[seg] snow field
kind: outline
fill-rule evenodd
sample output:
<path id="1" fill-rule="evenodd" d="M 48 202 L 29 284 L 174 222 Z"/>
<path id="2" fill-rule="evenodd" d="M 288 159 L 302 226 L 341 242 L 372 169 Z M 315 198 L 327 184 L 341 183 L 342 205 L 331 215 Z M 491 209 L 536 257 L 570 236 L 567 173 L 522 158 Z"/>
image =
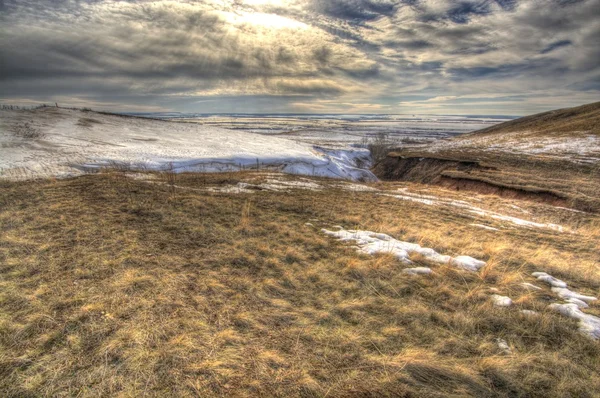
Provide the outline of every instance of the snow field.
<path id="1" fill-rule="evenodd" d="M 357 166 L 370 164 L 370 155 L 368 149 L 329 150 L 279 137 L 265 136 L 242 131 L 227 130 L 193 123 L 181 123 L 119 116 L 65 109 L 48 108 L 35 111 L 0 111 L 0 178 L 20 179 L 75 176 L 103 167 L 114 166 L 136 170 L 160 170 L 208 172 L 235 171 L 252 168 L 274 169 L 286 173 L 366 181 L 376 181 L 376 177 L 368 170 Z M 25 138 L 15 133 L 23 124 L 40 133 L 38 138 Z"/>

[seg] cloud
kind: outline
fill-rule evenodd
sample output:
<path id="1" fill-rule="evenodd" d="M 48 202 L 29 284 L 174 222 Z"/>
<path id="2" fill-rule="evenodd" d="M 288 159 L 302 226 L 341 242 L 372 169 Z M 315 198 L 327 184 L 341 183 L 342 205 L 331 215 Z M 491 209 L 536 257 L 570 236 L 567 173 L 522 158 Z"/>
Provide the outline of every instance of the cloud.
<path id="1" fill-rule="evenodd" d="M 484 15 L 490 13 L 489 3 L 485 2 L 478 2 L 460 1 L 450 9 L 446 15 L 452 22 L 459 23 L 467 23 L 472 15 Z"/>
<path id="2" fill-rule="evenodd" d="M 392 15 L 396 6 L 397 2 L 389 0 L 313 0 L 312 7 L 315 11 L 334 18 L 359 22 L 372 20 L 384 15 L 388 16 Z"/>
<path id="3" fill-rule="evenodd" d="M 572 45 L 574 43 L 570 40 L 559 40 L 561 41 L 557 41 L 550 44 L 539 53 L 543 54 L 546 54 L 553 51 L 558 48 Z"/>
<path id="4" fill-rule="evenodd" d="M 462 112 L 465 98 L 485 94 L 486 102 L 496 101 L 499 113 L 529 113 L 534 100 L 523 103 L 517 95 L 539 95 L 540 102 L 547 104 L 543 89 L 557 93 L 556 105 L 569 98 L 575 105 L 598 93 L 600 49 L 596 42 L 600 32 L 600 22 L 596 16 L 600 0 L 551 0 L 541 3 L 535 0 L 231 0 L 88 1 L 0 0 L 0 96 L 3 101 L 48 101 L 57 98 L 79 104 L 86 101 L 106 107 L 114 103 L 143 108 L 200 111 L 200 107 L 242 108 L 259 112 L 273 108 L 288 111 L 303 109 L 338 111 L 378 109 L 393 112 L 407 108 L 410 98 L 462 98 L 445 103 Z M 415 102 L 415 108 L 421 109 L 432 102 Z M 488 112 L 490 105 L 481 101 L 481 107 Z M 476 99 L 470 105 L 477 110 Z"/>

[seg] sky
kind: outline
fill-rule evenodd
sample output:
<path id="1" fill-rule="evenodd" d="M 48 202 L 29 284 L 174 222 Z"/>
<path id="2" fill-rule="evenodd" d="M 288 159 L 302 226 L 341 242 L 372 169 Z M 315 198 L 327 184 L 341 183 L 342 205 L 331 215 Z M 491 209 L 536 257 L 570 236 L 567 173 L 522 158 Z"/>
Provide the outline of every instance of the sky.
<path id="1" fill-rule="evenodd" d="M 600 101 L 600 0 L 209 0 L 205 1 L 87 0 L 0 0 L 0 103 L 27 105 L 47 103 L 113 111 L 227 113 L 346 113 L 523 115 Z"/>

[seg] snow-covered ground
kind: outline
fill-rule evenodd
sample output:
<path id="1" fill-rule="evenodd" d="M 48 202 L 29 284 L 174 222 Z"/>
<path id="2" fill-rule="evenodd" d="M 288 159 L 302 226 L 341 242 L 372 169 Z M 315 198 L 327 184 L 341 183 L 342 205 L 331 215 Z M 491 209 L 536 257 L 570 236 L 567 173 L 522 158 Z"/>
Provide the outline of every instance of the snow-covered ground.
<path id="1" fill-rule="evenodd" d="M 249 132 L 229 130 L 195 123 L 182 123 L 111 115 L 75 110 L 52 108 L 45 108 L 31 111 L 0 110 L 0 177 L 19 179 L 55 176 L 60 177 L 78 175 L 87 171 L 110 165 L 123 166 L 134 169 L 172 169 L 176 171 L 234 171 L 246 168 L 270 168 L 289 173 L 357 180 L 377 180 L 367 168 L 370 164 L 369 150 L 357 148 L 345 151 L 319 148 L 313 145 L 278 137 L 255 134 Z"/>
<path id="2" fill-rule="evenodd" d="M 476 271 L 487 263 L 468 256 L 462 256 L 452 257 L 448 255 L 443 255 L 430 248 L 425 248 L 415 243 L 406 242 L 397 240 L 386 234 L 369 231 L 359 230 L 346 230 L 340 227 L 338 231 L 334 231 L 322 229 L 323 233 L 337 238 L 341 241 L 354 241 L 358 250 L 363 253 L 373 255 L 379 253 L 388 253 L 393 255 L 405 264 L 410 264 L 414 263 L 410 259 L 410 254 L 418 254 L 423 257 L 432 262 L 440 264 L 450 264 L 459 268 L 471 271 Z M 429 273 L 424 269 L 412 268 L 405 272 L 414 273 Z"/>
<path id="3" fill-rule="evenodd" d="M 425 195 L 409 192 L 405 189 L 399 189 L 394 193 L 379 193 L 382 195 L 392 197 L 397 199 L 416 202 L 432 206 L 445 206 L 459 208 L 464 210 L 469 213 L 486 218 L 491 218 L 496 220 L 503 221 L 519 226 L 534 228 L 541 228 L 553 230 L 559 232 L 563 232 L 566 230 L 563 226 L 551 223 L 542 223 L 531 221 L 516 217 L 502 214 L 475 206 L 465 201 L 443 198 L 430 195 Z M 493 230 L 497 229 L 475 224 L 478 227 Z"/>
<path id="4" fill-rule="evenodd" d="M 581 310 L 589 307 L 589 303 L 598 300 L 596 297 L 579 294 L 567 288 L 567 283 L 544 272 L 535 272 L 531 275 L 541 281 L 545 282 L 551 286 L 551 290 L 559 296 L 566 303 L 554 303 L 550 304 L 549 308 L 558 312 L 565 316 L 578 320 L 579 326 L 579 330 L 584 334 L 593 339 L 600 339 L 600 318 L 590 314 L 586 314 Z"/>
<path id="5" fill-rule="evenodd" d="M 514 154 L 524 154 L 566 159 L 574 162 L 587 163 L 600 163 L 600 136 L 587 132 L 578 132 L 573 134 L 540 136 L 539 134 L 524 131 L 501 134 L 487 135 L 470 135 L 451 140 L 440 140 L 422 149 L 432 152 L 437 152 L 447 150 L 474 150 L 490 152 L 502 152 Z"/>
<path id="6" fill-rule="evenodd" d="M 278 135 L 295 141 L 328 147 L 336 147 L 357 146 L 363 144 L 365 139 L 384 133 L 390 141 L 399 145 L 412 145 L 431 142 L 438 139 L 450 137 L 485 128 L 507 120 L 506 118 L 490 117 L 422 115 L 262 115 L 210 115 L 152 114 L 153 117 L 163 117 L 178 121 L 183 121 L 267 135 Z"/>

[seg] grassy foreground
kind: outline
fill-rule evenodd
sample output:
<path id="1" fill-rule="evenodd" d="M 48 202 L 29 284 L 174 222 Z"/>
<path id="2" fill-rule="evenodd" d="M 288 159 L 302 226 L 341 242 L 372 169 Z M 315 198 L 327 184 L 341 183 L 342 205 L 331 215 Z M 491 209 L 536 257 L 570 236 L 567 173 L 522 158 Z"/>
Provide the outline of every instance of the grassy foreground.
<path id="1" fill-rule="evenodd" d="M 235 183 L 246 178 L 245 174 L 179 175 L 176 187 L 168 185 L 172 176 L 165 177 L 165 184 L 152 184 L 115 172 L 57 181 L 0 182 L 0 395 L 8 397 L 45 396 L 295 396 L 314 397 L 377 396 L 434 397 L 463 396 L 492 397 L 595 397 L 600 390 L 600 343 L 578 333 L 576 322 L 545 309 L 555 298 L 548 288 L 528 275 L 533 271 L 545 271 L 566 280 L 574 290 L 594 295 L 600 286 L 599 252 L 600 225 L 597 218 L 587 214 L 559 220 L 577 228 L 576 234 L 514 228 L 500 233 L 469 227 L 473 220 L 452 211 L 366 192 L 349 192 L 333 186 L 323 191 L 294 190 L 289 192 L 209 193 L 204 187 Z M 489 262 L 478 274 L 436 264 L 432 275 L 410 276 L 401 272 L 405 266 L 390 256 L 367 257 L 319 232 L 334 225 L 379 231 L 453 255 L 470 255 Z M 516 304 L 508 309 L 492 306 L 490 287 L 510 296 Z M 531 292 L 520 287 L 521 282 L 535 282 L 544 290 Z M 540 316 L 524 316 L 518 309 L 538 310 Z M 510 353 L 498 346 L 498 338 L 508 342 Z M 586 313 L 600 314 L 595 303 Z"/>

